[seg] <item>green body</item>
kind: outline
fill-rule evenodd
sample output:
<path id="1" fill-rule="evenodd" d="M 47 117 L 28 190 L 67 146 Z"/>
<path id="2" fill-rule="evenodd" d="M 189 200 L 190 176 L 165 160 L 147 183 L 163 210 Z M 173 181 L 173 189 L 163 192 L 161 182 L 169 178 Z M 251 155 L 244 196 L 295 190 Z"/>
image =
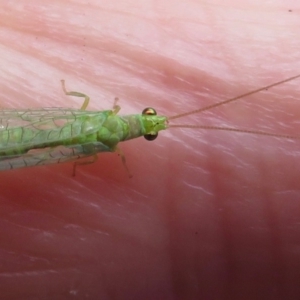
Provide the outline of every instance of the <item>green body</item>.
<path id="1" fill-rule="evenodd" d="M 135 115 L 119 116 L 110 110 L 97 112 L 93 111 L 45 109 L 38 118 L 33 110 L 24 112 L 13 111 L 0 132 L 0 170 L 11 169 L 30 166 L 38 164 L 47 164 L 73 160 L 80 158 L 94 155 L 99 152 L 110 151 L 115 151 L 119 142 L 135 138 L 149 134 L 154 134 L 161 130 L 166 129 L 167 118 L 163 116 Z M 14 126 L 14 120 L 21 120 L 26 125 Z M 8 116 L 11 111 L 4 111 Z"/>
<path id="2" fill-rule="evenodd" d="M 143 136 L 149 140 L 153 140 L 159 131 L 168 128 L 168 120 L 172 120 L 208 110 L 238 100 L 242 98 L 295 79 L 300 75 L 295 76 L 223 101 L 198 109 L 171 117 L 157 116 L 155 111 L 151 108 L 145 108 L 142 115 L 117 116 L 117 113 L 120 109 L 115 100 L 114 110 L 102 111 L 85 111 L 89 102 L 89 97 L 82 93 L 66 90 L 64 80 L 61 80 L 63 90 L 66 95 L 82 97 L 84 101 L 80 110 L 56 108 L 46 108 L 31 110 L 0 110 L 0 170 L 12 169 L 31 166 L 65 162 L 95 155 L 100 152 L 109 151 L 116 151 L 119 142 Z M 196 128 L 231 131 L 270 136 L 299 139 L 299 137 L 275 134 L 254 130 L 246 130 L 226 127 L 210 126 L 173 125 L 169 127 Z M 125 166 L 125 159 L 122 155 L 122 159 Z"/>

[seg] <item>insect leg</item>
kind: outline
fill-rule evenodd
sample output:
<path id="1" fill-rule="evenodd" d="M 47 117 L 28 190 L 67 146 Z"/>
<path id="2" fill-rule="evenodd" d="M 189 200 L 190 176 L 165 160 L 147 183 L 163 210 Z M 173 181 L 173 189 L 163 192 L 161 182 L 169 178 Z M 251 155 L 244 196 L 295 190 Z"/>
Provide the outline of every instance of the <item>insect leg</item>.
<path id="1" fill-rule="evenodd" d="M 83 161 L 78 161 L 74 162 L 73 169 L 73 176 L 75 176 L 77 166 L 80 165 L 84 165 L 94 163 L 97 159 L 97 153 L 104 152 L 111 152 L 112 150 L 107 146 L 100 142 L 91 142 L 93 143 L 80 144 L 68 146 L 65 148 L 72 149 L 73 156 L 74 155 L 80 156 L 80 158 L 91 158 Z"/>
<path id="2" fill-rule="evenodd" d="M 118 104 L 117 106 L 117 102 L 119 101 L 119 98 L 116 97 L 114 100 L 113 109 L 113 114 L 117 115 L 116 114 L 121 110 L 121 108 Z"/>
<path id="3" fill-rule="evenodd" d="M 81 97 L 85 98 L 83 103 L 80 109 L 83 110 L 85 110 L 87 107 L 89 103 L 90 98 L 86 95 L 85 94 L 73 91 L 69 91 L 69 93 L 66 89 L 65 84 L 65 80 L 61 80 L 62 88 L 65 94 L 68 95 L 72 96 Z"/>
<path id="4" fill-rule="evenodd" d="M 134 177 L 133 176 L 130 172 L 126 162 L 126 159 L 124 154 L 120 148 L 118 146 L 115 150 L 117 153 L 121 158 L 123 165 L 127 172 L 130 178 Z"/>
<path id="5" fill-rule="evenodd" d="M 80 165 L 84 165 L 91 164 L 95 162 L 96 162 L 97 158 L 98 158 L 97 154 L 94 154 L 91 158 L 90 160 L 82 161 L 78 161 L 74 162 L 73 167 L 73 171 L 72 176 L 75 177 L 76 171 L 77 166 Z"/>

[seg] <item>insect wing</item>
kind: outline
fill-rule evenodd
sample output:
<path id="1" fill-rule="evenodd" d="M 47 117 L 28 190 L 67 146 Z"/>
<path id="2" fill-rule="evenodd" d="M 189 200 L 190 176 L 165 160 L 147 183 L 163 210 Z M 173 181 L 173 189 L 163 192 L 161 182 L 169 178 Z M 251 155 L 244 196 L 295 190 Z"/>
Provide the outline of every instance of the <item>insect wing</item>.
<path id="1" fill-rule="evenodd" d="M 37 147 L 39 145 L 45 145 L 63 140 L 75 138 L 83 134 L 90 134 L 96 132 L 106 119 L 106 114 L 98 111 L 85 111 L 74 109 L 50 108 L 42 108 L 44 109 L 30 110 L 4 110 L 0 111 L 0 151 L 8 151 L 16 149 L 20 147 L 29 149 Z M 88 126 L 85 126 L 88 131 L 84 131 L 84 126 L 83 122 L 88 122 Z"/>
<path id="2" fill-rule="evenodd" d="M 12 109 L 8 109 L 0 110 L 0 123 L 4 128 L 7 124 L 11 127 L 23 126 L 27 124 L 28 122 L 32 123 L 38 121 L 42 118 L 45 119 L 65 116 L 67 118 L 75 112 L 83 114 L 87 112 L 76 109 L 72 109 L 68 108 L 67 109 L 61 108 L 38 108 L 36 109 L 28 109 L 24 110 Z"/>
<path id="3" fill-rule="evenodd" d="M 33 166 L 53 164 L 64 163 L 62 162 L 73 161 L 87 157 L 92 156 L 100 152 L 107 152 L 112 150 L 105 145 L 99 142 L 89 143 L 81 145 L 80 144 L 69 146 L 60 146 L 52 148 L 34 149 L 25 154 L 21 155 L 13 155 L 4 157 L 0 159 L 0 169 L 1 171 Z"/>

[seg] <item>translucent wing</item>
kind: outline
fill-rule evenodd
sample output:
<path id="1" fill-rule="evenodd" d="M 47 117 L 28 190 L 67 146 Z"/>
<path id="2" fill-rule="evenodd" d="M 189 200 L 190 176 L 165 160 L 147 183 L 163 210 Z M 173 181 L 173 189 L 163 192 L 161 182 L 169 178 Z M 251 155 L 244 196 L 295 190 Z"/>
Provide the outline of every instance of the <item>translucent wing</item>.
<path id="1" fill-rule="evenodd" d="M 78 144 L 70 146 L 60 146 L 52 148 L 34 149 L 25 154 L 21 155 L 13 155 L 4 157 L 0 159 L 0 169 L 1 171 L 14 169 L 19 168 L 35 166 L 41 165 L 54 164 L 77 160 L 82 158 L 91 156 L 96 154 L 100 152 L 109 152 L 112 150 L 105 145 L 99 142 L 89 143 L 82 145 Z"/>
<path id="2" fill-rule="evenodd" d="M 39 120 L 42 118 L 44 119 L 56 117 L 64 117 L 69 118 L 67 117 L 72 115 L 75 111 L 78 115 L 87 113 L 86 111 L 76 109 L 68 108 L 38 108 L 36 109 L 28 109 L 24 110 L 12 109 L 8 109 L 0 110 L 0 123 L 4 125 L 4 124 L 8 124 L 13 127 L 26 125 L 26 122 L 34 122 Z M 89 113 L 93 113 L 91 112 L 87 112 Z"/>
<path id="3" fill-rule="evenodd" d="M 90 134 L 96 132 L 104 122 L 109 111 L 84 111 L 76 109 L 48 108 L 41 109 L 21 110 L 0 110 L 0 151 L 3 152 L 17 149 L 20 147 L 28 149 L 37 147 L 39 145 L 43 145 L 57 142 L 68 139 L 72 139 L 84 134 Z"/>

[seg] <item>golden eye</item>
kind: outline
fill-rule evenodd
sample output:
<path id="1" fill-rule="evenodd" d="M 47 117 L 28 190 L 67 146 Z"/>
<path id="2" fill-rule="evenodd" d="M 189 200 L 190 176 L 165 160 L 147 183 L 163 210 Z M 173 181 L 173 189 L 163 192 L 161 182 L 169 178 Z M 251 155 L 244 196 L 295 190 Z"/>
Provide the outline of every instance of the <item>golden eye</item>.
<path id="1" fill-rule="evenodd" d="M 154 111 L 156 110 L 150 107 L 148 107 L 146 108 L 142 111 L 143 116 L 144 115 L 157 115 L 156 111 Z"/>
<path id="2" fill-rule="evenodd" d="M 150 107 L 148 107 L 146 108 L 142 111 L 142 115 L 154 116 L 157 115 L 156 111 L 154 111 L 156 110 Z M 156 134 L 150 134 L 144 135 L 144 138 L 149 141 L 152 141 L 156 139 L 158 135 L 158 133 L 154 133 Z"/>
<path id="3" fill-rule="evenodd" d="M 144 135 L 144 138 L 149 141 L 152 141 L 156 139 L 158 135 L 158 133 L 154 134 L 150 134 Z"/>

